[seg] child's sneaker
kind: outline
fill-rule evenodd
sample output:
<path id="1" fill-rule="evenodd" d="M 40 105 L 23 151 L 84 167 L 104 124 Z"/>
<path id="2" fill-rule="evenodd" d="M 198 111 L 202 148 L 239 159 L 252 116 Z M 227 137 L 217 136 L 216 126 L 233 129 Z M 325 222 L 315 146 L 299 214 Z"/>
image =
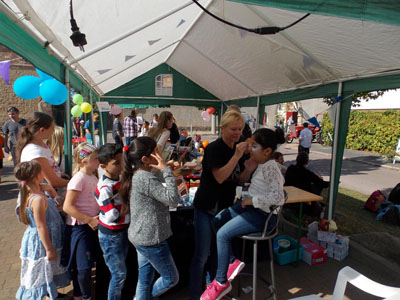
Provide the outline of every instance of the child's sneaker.
<path id="1" fill-rule="evenodd" d="M 227 276 L 229 282 L 232 282 L 235 277 L 239 274 L 244 267 L 245 265 L 245 263 L 237 259 L 235 259 L 235 261 L 229 265 L 228 269 Z"/>
<path id="2" fill-rule="evenodd" d="M 232 288 L 232 287 L 229 281 L 222 285 L 215 280 L 212 283 L 202 295 L 200 299 L 203 300 L 218 300 L 220 299 L 229 292 Z"/>

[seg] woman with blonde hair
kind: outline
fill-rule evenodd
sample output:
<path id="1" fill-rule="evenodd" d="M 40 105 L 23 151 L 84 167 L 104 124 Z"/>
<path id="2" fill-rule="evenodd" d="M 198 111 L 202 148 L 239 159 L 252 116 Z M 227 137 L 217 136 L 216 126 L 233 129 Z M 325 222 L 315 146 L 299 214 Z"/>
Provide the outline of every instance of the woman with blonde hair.
<path id="1" fill-rule="evenodd" d="M 216 266 L 216 248 L 214 235 L 212 225 L 215 215 L 224 209 L 232 205 L 235 195 L 236 186 L 248 180 L 251 174 L 257 166 L 257 162 L 250 160 L 244 161 L 243 155 L 249 146 L 247 142 L 239 142 L 245 122 L 242 115 L 236 111 L 232 110 L 225 113 L 221 120 L 221 127 L 222 137 L 211 143 L 206 147 L 202 163 L 202 170 L 200 185 L 196 193 L 194 200 L 194 208 L 195 252 L 192 261 L 190 271 L 190 295 L 192 300 L 199 300 L 204 289 L 202 285 L 203 270 L 208 259 L 207 270 L 206 284 L 211 284 L 215 276 Z M 229 276 L 235 271 L 235 266 L 230 266 Z"/>
<path id="2" fill-rule="evenodd" d="M 157 127 L 152 127 L 149 131 L 148 136 L 152 138 L 157 142 L 157 146 L 161 154 L 164 149 L 166 144 L 170 136 L 170 130 L 169 130 L 172 126 L 174 122 L 173 115 L 170 111 L 164 111 L 160 114 Z"/>

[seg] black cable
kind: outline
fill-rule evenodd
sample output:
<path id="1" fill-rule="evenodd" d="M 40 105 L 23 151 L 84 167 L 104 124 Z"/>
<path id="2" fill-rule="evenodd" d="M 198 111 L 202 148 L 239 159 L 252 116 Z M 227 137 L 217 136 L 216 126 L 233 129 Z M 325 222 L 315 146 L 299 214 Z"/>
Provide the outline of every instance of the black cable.
<path id="1" fill-rule="evenodd" d="M 260 35 L 275 34 L 291 27 L 303 20 L 311 14 L 309 13 L 308 13 L 296 21 L 291 24 L 284 27 L 270 26 L 267 27 L 249 28 L 234 24 L 219 17 L 210 12 L 205 8 L 196 0 L 192 0 L 196 5 L 200 7 L 203 11 L 212 17 L 223 23 L 236 28 L 250 32 L 252 32 Z"/>

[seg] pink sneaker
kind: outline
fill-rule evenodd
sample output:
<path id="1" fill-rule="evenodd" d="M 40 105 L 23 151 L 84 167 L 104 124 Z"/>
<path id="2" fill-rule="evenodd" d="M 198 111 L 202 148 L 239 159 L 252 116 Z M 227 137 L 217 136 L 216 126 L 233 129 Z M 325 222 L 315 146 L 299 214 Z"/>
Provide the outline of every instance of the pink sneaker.
<path id="1" fill-rule="evenodd" d="M 202 295 L 200 299 L 203 300 L 218 300 L 222 298 L 225 295 L 232 289 L 232 287 L 229 281 L 222 285 L 215 280 L 213 280 L 211 284 L 207 289 Z"/>
<path id="2" fill-rule="evenodd" d="M 245 265 L 245 263 L 237 259 L 235 259 L 235 261 L 229 265 L 228 269 L 227 276 L 229 282 L 232 282 L 235 277 L 239 274 L 244 267 Z"/>

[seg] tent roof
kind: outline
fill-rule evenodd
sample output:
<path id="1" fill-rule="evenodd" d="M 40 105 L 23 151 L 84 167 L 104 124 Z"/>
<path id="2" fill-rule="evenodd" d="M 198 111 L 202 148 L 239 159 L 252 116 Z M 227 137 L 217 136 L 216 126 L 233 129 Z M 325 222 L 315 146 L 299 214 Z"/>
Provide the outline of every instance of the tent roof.
<path id="1" fill-rule="evenodd" d="M 87 86 L 94 89 L 98 95 L 131 96 L 136 94 L 132 89 L 122 89 L 132 81 L 161 65 L 166 64 L 218 99 L 245 102 L 254 105 L 256 96 L 260 96 L 263 103 L 282 102 L 282 95 L 288 98 L 335 94 L 339 80 L 353 82 L 354 91 L 377 89 L 376 81 L 368 81 L 369 78 L 392 76 L 388 84 L 392 87 L 399 87 L 400 61 L 400 2 L 396 0 L 352 0 L 344 2 L 337 0 L 273 1 L 251 0 L 244 1 L 200 0 L 201 4 L 217 15 L 234 23 L 253 28 L 259 26 L 287 26 L 308 12 L 312 14 L 296 25 L 275 35 L 262 36 L 232 28 L 217 21 L 206 15 L 191 1 L 171 0 L 137 1 L 109 0 L 102 1 L 90 0 L 74 2 L 74 16 L 80 29 L 86 36 L 88 42 L 84 52 L 73 46 L 69 37 L 71 33 L 69 21 L 69 1 L 39 0 L 35 1 L 13 0 L 1 0 L 0 42 L 27 58 L 37 67 L 62 80 L 64 64 L 77 76 L 71 79 L 71 84 L 79 89 Z"/>

